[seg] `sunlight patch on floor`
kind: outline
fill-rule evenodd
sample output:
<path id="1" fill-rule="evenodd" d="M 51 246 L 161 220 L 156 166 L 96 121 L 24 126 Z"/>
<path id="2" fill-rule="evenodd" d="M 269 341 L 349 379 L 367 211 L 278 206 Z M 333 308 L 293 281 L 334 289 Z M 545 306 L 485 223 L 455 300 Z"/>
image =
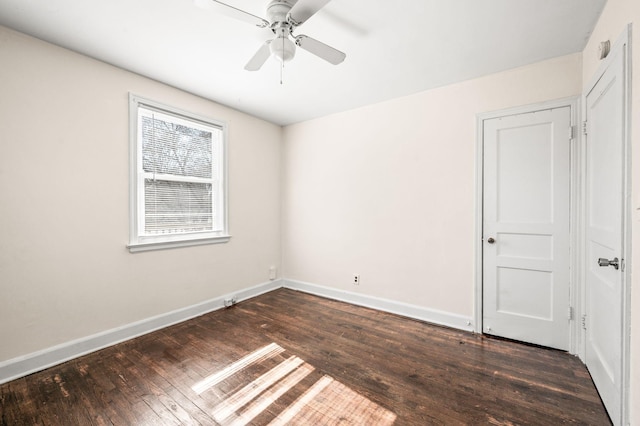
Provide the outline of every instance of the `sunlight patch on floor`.
<path id="1" fill-rule="evenodd" d="M 288 375 L 253 401 L 239 414 L 232 413 L 232 421 L 223 423 L 226 425 L 235 426 L 242 426 L 247 424 L 266 409 L 274 402 L 297 384 L 315 369 L 309 364 L 305 363 Z"/>
<path id="2" fill-rule="evenodd" d="M 272 418 L 270 426 L 297 424 L 328 425 L 333 424 L 366 425 L 392 425 L 396 418 L 395 414 L 371 401 L 328 375 L 323 375 L 312 384 L 298 390 L 299 396 L 278 414 L 271 412 Z M 214 407 L 212 414 L 217 422 L 226 426 L 240 426 L 248 424 L 270 407 L 273 411 L 273 403 L 302 382 L 307 377 L 316 369 L 297 356 L 290 356 L 258 377 L 233 391 Z M 284 349 L 274 342 L 253 352 L 195 384 L 192 388 L 196 393 L 200 394 L 228 379 L 242 380 L 247 374 L 238 374 L 253 366 L 257 366 L 283 353 Z"/>
<path id="3" fill-rule="evenodd" d="M 249 354 L 218 372 L 209 376 L 208 377 L 192 386 L 192 390 L 198 394 L 200 394 L 218 383 L 249 366 L 263 361 L 284 352 L 284 349 L 275 343 L 274 342 Z"/>
<path id="4" fill-rule="evenodd" d="M 213 413 L 215 420 L 222 423 L 234 413 L 257 397 L 263 392 L 285 377 L 304 363 L 299 357 L 292 356 L 269 371 L 251 382 L 237 392 L 226 399 L 214 409 Z"/>
<path id="5" fill-rule="evenodd" d="M 393 424 L 396 418 L 395 414 L 383 408 L 334 379 L 325 375 L 292 404 L 272 421 L 268 426 L 279 426 L 293 424 L 305 424 L 312 425 L 327 424 L 372 425 L 384 426 Z"/>

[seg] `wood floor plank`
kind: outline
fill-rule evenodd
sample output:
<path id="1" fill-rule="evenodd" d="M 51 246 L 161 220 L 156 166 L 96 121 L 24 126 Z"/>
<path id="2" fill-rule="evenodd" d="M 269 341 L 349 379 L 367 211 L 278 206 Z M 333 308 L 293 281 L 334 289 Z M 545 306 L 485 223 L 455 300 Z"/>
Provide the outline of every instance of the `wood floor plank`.
<path id="1" fill-rule="evenodd" d="M 128 368 L 129 374 L 137 381 L 145 381 L 149 382 L 149 388 L 165 407 L 171 411 L 181 424 L 200 424 L 205 425 L 214 424 L 212 417 L 206 414 L 207 407 L 202 407 L 200 400 L 193 392 L 185 392 L 183 384 L 185 379 L 177 373 L 178 369 L 167 371 L 160 368 L 157 362 L 152 362 L 147 358 L 146 362 L 142 362 Z M 144 361 L 145 357 L 138 357 L 139 352 L 133 352 L 132 360 L 136 359 Z M 191 378 L 186 378 L 188 383 Z"/>
<path id="2" fill-rule="evenodd" d="M 263 425 L 294 419 L 307 419 L 308 424 L 329 424 L 337 422 L 372 424 L 394 418 L 394 425 L 462 425 L 473 424 L 518 425 L 568 424 L 605 425 L 611 424 L 583 363 L 567 353 L 440 327 L 394 315 L 281 288 L 227 308 L 160 330 L 0 386 L 0 425 L 135 425 L 139 424 L 194 425 L 240 424 Z M 282 348 L 280 353 L 241 365 L 198 393 L 194 386 L 271 343 Z M 292 367 L 282 365 L 292 359 L 300 360 Z"/>
<path id="3" fill-rule="evenodd" d="M 20 378 L 4 386 L 0 387 L 0 424 L 19 424 L 21 421 L 29 424 L 36 424 L 38 423 L 34 406 L 34 400 L 29 397 L 27 383 L 25 378 Z"/>

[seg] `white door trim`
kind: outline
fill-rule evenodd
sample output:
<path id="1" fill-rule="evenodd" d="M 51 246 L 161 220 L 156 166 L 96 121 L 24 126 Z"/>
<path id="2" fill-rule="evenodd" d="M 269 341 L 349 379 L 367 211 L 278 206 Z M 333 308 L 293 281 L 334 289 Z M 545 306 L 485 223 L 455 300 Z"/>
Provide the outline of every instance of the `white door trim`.
<path id="1" fill-rule="evenodd" d="M 616 56 L 612 52 L 621 51 L 624 59 L 623 70 L 625 82 L 624 119 L 625 125 L 623 129 L 624 159 L 623 187 L 624 191 L 623 220 L 623 235 L 624 265 L 622 277 L 623 295 L 622 320 L 623 333 L 622 340 L 622 387 L 621 392 L 622 414 L 622 425 L 630 424 L 630 355 L 631 323 L 630 319 L 631 311 L 631 271 L 632 247 L 631 222 L 632 218 L 631 167 L 631 62 L 631 36 L 632 24 L 628 24 L 614 43 L 608 56 L 602 62 L 594 75 L 583 88 L 581 117 L 586 117 L 586 96 L 593 88 L 604 74 L 611 64 L 611 60 Z M 584 255 L 584 238 L 580 244 L 581 255 L 578 266 L 580 274 L 579 286 L 580 300 L 580 315 L 586 313 L 586 276 L 585 272 L 586 262 Z M 577 354 L 584 363 L 585 361 L 586 343 L 586 334 L 585 330 L 580 329 L 580 340 Z M 582 195 L 579 206 L 581 219 L 583 224 L 586 213 L 585 199 Z M 586 157 L 581 165 L 583 176 L 586 176 Z M 584 227 L 579 230 L 584 234 Z"/>
<path id="2" fill-rule="evenodd" d="M 477 116 L 476 157 L 476 189 L 475 210 L 476 214 L 475 233 L 475 260 L 474 273 L 475 291 L 474 332 L 482 334 L 483 326 L 482 306 L 483 302 L 483 289 L 482 285 L 483 275 L 483 199 L 484 153 L 483 130 L 485 120 L 501 117 L 570 106 L 571 112 L 571 124 L 573 131 L 573 138 L 571 139 L 570 188 L 571 197 L 570 204 L 571 215 L 570 220 L 570 245 L 571 249 L 570 262 L 569 304 L 576 310 L 578 299 L 576 295 L 577 270 L 576 266 L 579 259 L 573 247 L 578 247 L 578 223 L 576 215 L 579 198 L 582 190 L 579 173 L 580 169 L 579 165 L 582 155 L 579 142 L 581 138 L 579 111 L 580 97 L 572 97 L 479 114 Z M 569 353 L 576 354 L 576 338 L 580 332 L 578 317 L 575 312 L 570 327 Z"/>

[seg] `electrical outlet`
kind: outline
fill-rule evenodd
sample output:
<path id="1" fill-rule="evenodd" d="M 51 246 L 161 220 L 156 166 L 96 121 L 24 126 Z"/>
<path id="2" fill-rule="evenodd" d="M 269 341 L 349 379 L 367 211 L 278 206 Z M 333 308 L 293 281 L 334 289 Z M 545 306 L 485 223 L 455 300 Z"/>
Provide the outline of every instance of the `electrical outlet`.
<path id="1" fill-rule="evenodd" d="M 360 285 L 360 275 L 358 274 L 353 274 L 353 281 L 352 281 L 354 285 Z"/>
<path id="2" fill-rule="evenodd" d="M 277 270 L 276 266 L 271 266 L 269 270 L 269 279 L 271 280 L 275 280 L 277 277 Z"/>

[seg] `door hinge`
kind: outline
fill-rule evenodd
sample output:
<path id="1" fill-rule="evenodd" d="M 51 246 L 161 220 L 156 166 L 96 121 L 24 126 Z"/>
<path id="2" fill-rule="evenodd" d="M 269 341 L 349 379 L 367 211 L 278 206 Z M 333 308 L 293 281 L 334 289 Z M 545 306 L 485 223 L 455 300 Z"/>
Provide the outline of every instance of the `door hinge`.
<path id="1" fill-rule="evenodd" d="M 574 132 L 575 127 L 574 126 L 570 126 L 568 130 L 568 134 L 569 140 L 573 140 L 575 136 L 575 130 Z"/>
<path id="2" fill-rule="evenodd" d="M 573 320 L 574 318 L 574 311 L 572 306 L 569 306 L 568 309 L 568 320 Z"/>
<path id="3" fill-rule="evenodd" d="M 587 135 L 587 121 L 583 121 L 582 124 L 582 131 L 584 135 Z"/>
<path id="4" fill-rule="evenodd" d="M 585 331 L 587 329 L 586 324 L 586 314 L 584 315 L 582 315 L 582 327 Z"/>

